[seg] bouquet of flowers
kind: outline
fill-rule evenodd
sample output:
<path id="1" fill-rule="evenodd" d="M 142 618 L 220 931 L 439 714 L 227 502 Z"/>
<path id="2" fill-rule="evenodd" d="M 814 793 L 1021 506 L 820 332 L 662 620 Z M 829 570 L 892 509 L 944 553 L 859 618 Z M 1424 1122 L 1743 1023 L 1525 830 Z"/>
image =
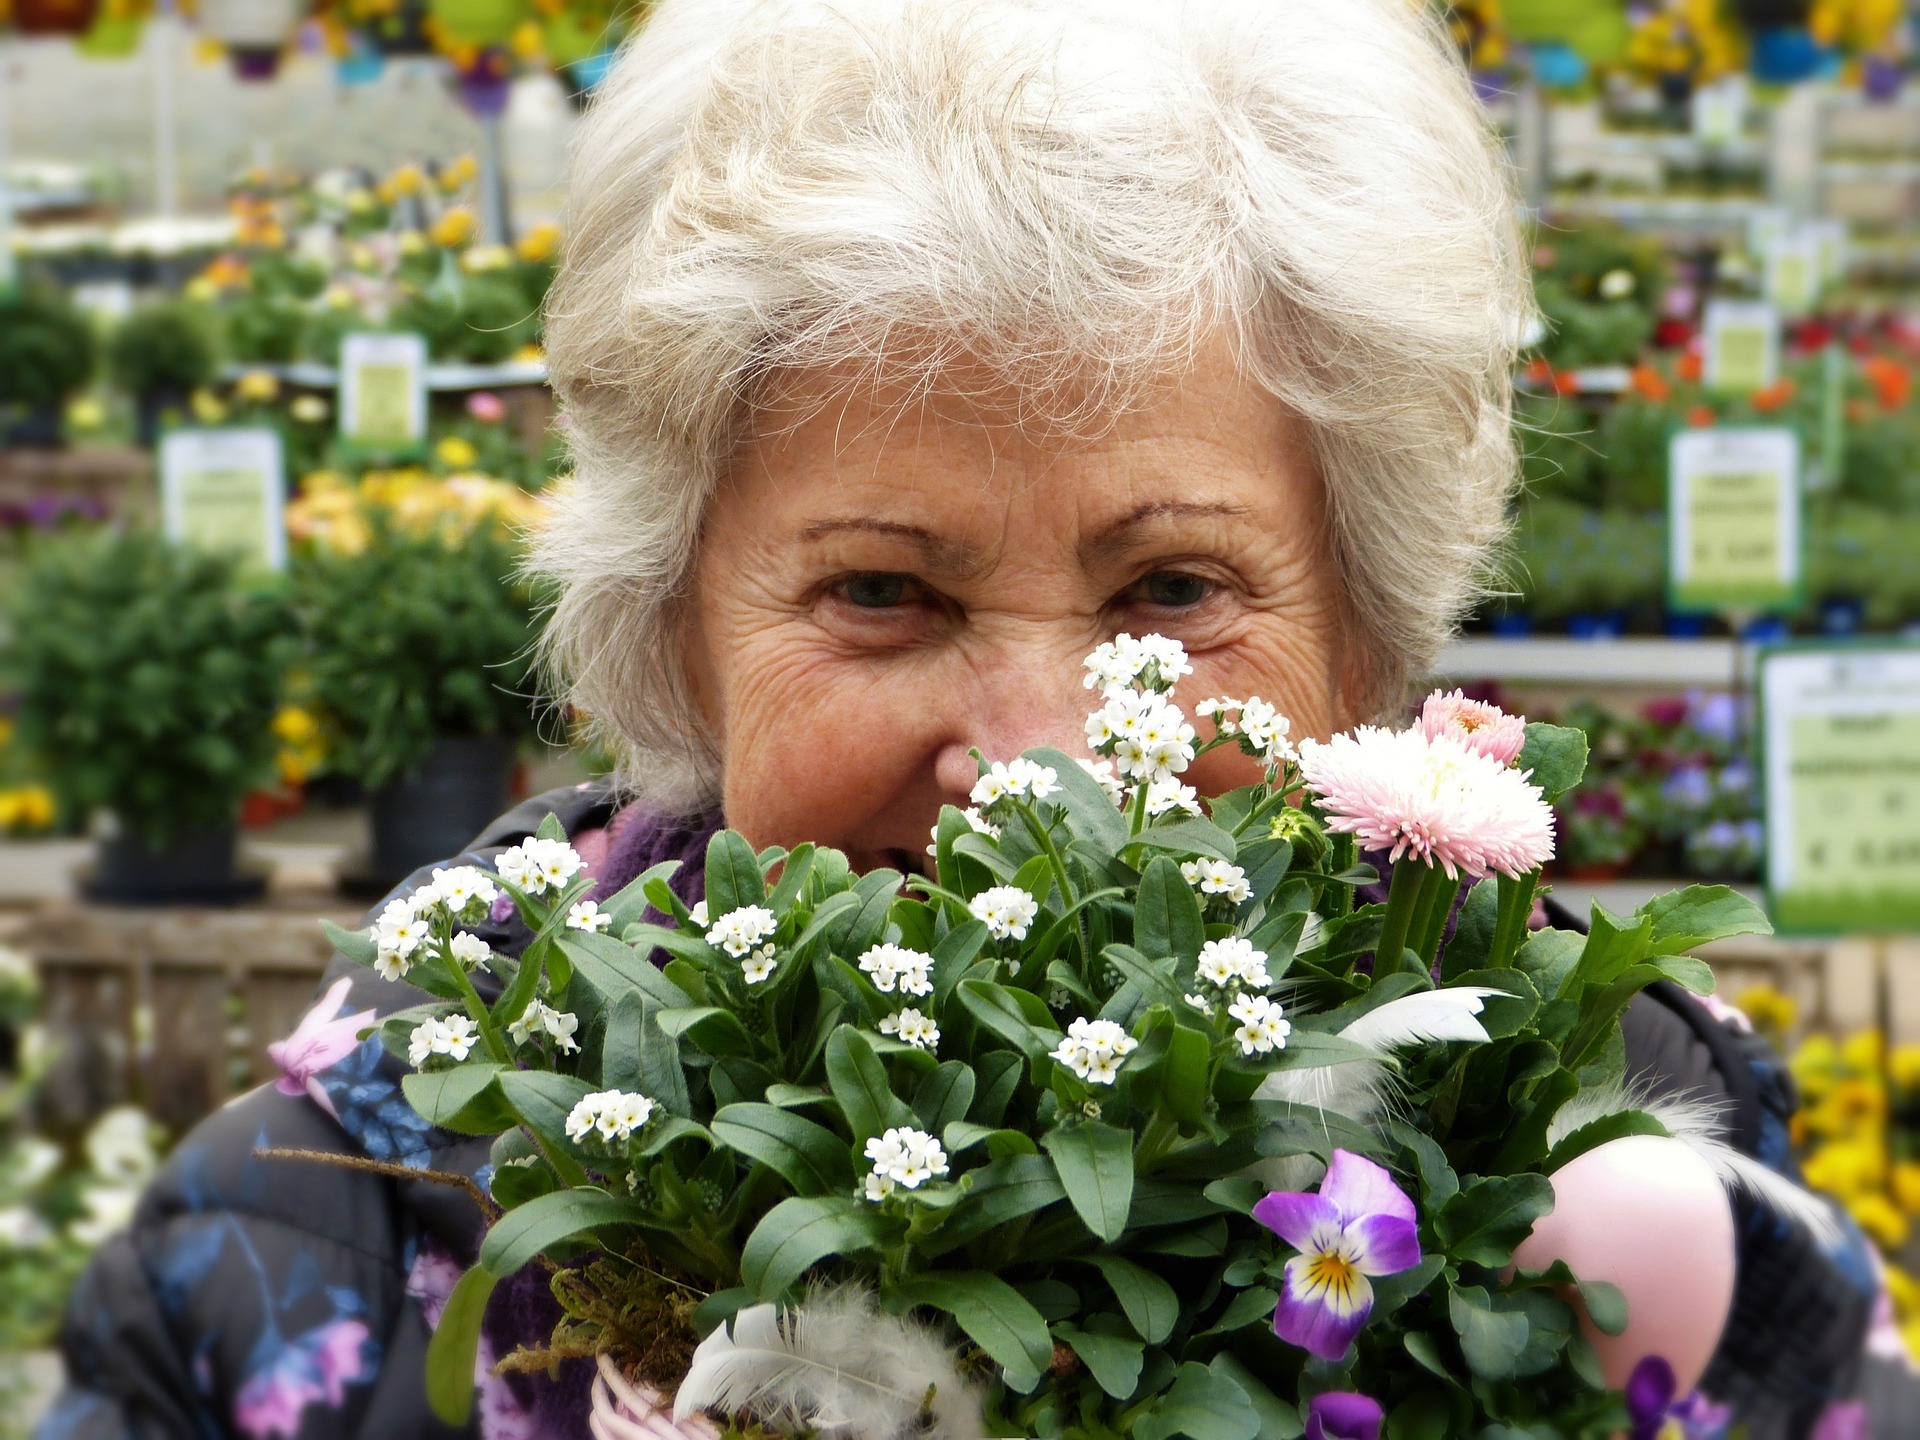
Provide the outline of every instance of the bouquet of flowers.
<path id="1" fill-rule="evenodd" d="M 428 1390 L 449 1420 L 467 1413 L 481 1312 L 497 1281 L 540 1259 L 566 1315 L 547 1348 L 510 1364 L 599 1355 L 608 1406 L 669 1392 L 676 1420 L 710 1415 L 744 1434 L 1230 1440 L 1293 1436 L 1608 1435 L 1637 1423 L 1673 1377 L 1610 1391 L 1583 1323 L 1617 1334 L 1627 1321 L 1619 1291 L 1552 1267 L 1515 1267 L 1514 1252 L 1554 1204 L 1553 1172 L 1608 1141 L 1675 1130 L 1624 1086 L 1619 1014 L 1638 989 L 1662 977 L 1705 991 L 1712 976 L 1685 952 L 1716 936 L 1768 928 L 1762 914 L 1725 887 L 1667 895 L 1624 919 L 1595 908 L 1590 935 L 1531 927 L 1540 868 L 1551 852 L 1550 803 L 1580 778 L 1585 737 L 1437 694 L 1414 726 L 1291 744 L 1286 719 L 1259 698 L 1200 703 L 1204 740 L 1170 696 L 1190 666 L 1175 642 L 1123 636 L 1087 660 L 1089 759 L 1046 750 L 982 767 L 970 808 L 942 811 L 924 875 L 857 873 L 828 847 L 761 850 L 723 831 L 706 852 L 704 902 L 684 905 L 664 865 L 598 902 L 556 823 L 500 856 L 496 871 L 447 869 L 340 947 L 436 998 L 381 1022 L 385 1042 L 415 1065 L 404 1091 L 423 1117 L 459 1132 L 497 1135 L 489 1189 L 500 1210 L 433 1338 Z M 1213 747 L 1235 747 L 1261 763 L 1261 782 L 1202 802 L 1179 775 Z M 494 953 L 467 928 L 511 905 L 533 937 L 518 959 Z M 1393 861 L 1383 901 L 1359 903 L 1380 877 L 1364 855 Z M 1735 1184 L 1740 1164 L 1698 1140 Z"/>

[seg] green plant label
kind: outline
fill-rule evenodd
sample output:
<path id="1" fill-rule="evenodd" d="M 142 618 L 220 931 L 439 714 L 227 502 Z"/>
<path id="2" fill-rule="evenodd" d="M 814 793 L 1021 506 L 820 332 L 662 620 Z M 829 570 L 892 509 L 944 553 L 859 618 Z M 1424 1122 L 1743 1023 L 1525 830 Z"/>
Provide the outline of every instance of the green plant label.
<path id="1" fill-rule="evenodd" d="M 341 345 L 339 414 L 343 439 L 366 446 L 389 447 L 417 445 L 425 440 L 427 419 L 426 386 L 427 345 L 423 336 L 415 333 L 361 333 L 344 336 Z"/>
<path id="2" fill-rule="evenodd" d="M 1879 933 L 1920 930 L 1920 644 L 1898 646 L 1787 647 L 1762 656 L 1759 675 L 1767 838 L 1767 886 L 1770 909 L 1779 929 L 1808 933 Z"/>
<path id="3" fill-rule="evenodd" d="M 1721 393 L 1744 394 L 1769 387 L 1779 378 L 1779 313 L 1772 303 L 1721 299 L 1708 302 L 1704 322 L 1703 380 L 1708 389 Z"/>
<path id="4" fill-rule="evenodd" d="M 1790 605 L 1798 599 L 1802 570 L 1800 460 L 1798 435 L 1785 428 L 1718 428 L 1680 431 L 1670 444 L 1668 495 L 1669 587 L 1671 605 L 1682 610 L 1756 610 Z"/>
<path id="5" fill-rule="evenodd" d="M 1822 237 L 1808 227 L 1775 241 L 1766 258 L 1766 295 L 1782 314 L 1800 316 L 1808 314 L 1816 308 L 1826 279 Z"/>
<path id="6" fill-rule="evenodd" d="M 285 486 L 283 453 L 279 433 L 268 426 L 177 430 L 167 434 L 160 445 L 159 463 L 164 529 L 170 540 L 212 550 L 239 553 L 249 565 L 278 570 L 286 565 L 286 537 L 283 516 Z"/>

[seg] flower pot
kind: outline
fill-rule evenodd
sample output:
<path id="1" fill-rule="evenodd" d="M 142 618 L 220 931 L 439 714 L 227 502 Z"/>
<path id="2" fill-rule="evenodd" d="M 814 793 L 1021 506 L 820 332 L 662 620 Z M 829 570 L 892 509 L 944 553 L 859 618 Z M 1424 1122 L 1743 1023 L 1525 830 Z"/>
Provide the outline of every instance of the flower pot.
<path id="1" fill-rule="evenodd" d="M 168 423 L 177 423 L 187 412 L 190 399 L 189 393 L 183 388 L 176 386 L 160 386 L 139 395 L 136 401 L 136 438 L 139 445 L 150 450 L 156 446 L 162 425 Z"/>
<path id="2" fill-rule="evenodd" d="M 94 870 L 81 886 L 88 899 L 106 903 L 144 905 L 235 903 L 258 895 L 264 887 L 263 876 L 242 872 L 236 865 L 236 826 L 227 826 L 183 832 L 156 850 L 139 833 L 125 832 L 98 843 Z"/>
<path id="3" fill-rule="evenodd" d="M 6 444 L 11 447 L 28 448 L 60 448 L 64 442 L 62 409 L 56 404 L 39 404 L 21 413 L 5 428 Z"/>
<path id="4" fill-rule="evenodd" d="M 98 0 L 17 0 L 12 9 L 15 28 L 23 35 L 83 35 L 92 28 L 98 8 Z"/>
<path id="5" fill-rule="evenodd" d="M 375 879 L 385 886 L 396 883 L 420 868 L 458 854 L 486 825 L 508 807 L 514 760 L 514 743 L 506 737 L 444 737 L 423 761 L 404 775 L 371 792 L 368 803 L 372 834 L 371 868 Z"/>

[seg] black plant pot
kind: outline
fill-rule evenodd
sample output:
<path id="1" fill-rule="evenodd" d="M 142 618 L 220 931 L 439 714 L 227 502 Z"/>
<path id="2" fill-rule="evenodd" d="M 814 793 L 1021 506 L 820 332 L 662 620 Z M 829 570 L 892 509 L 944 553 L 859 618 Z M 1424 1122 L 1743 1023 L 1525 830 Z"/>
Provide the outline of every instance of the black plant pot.
<path id="1" fill-rule="evenodd" d="M 264 876 L 242 872 L 236 865 L 236 825 L 182 832 L 157 850 L 149 845 L 143 835 L 129 831 L 98 843 L 94 870 L 81 886 L 88 899 L 107 903 L 137 905 L 232 904 L 254 897 L 264 889 Z"/>
<path id="2" fill-rule="evenodd" d="M 406 774 L 371 792 L 368 799 L 372 839 L 370 863 L 372 878 L 384 887 L 393 885 L 424 866 L 454 857 L 509 805 L 515 744 L 507 737 L 444 737 L 426 758 Z"/>
<path id="3" fill-rule="evenodd" d="M 7 445 L 24 448 L 60 448 L 64 442 L 62 409 L 57 403 L 45 403 L 35 405 L 21 413 L 6 427 L 5 436 Z"/>
<path id="4" fill-rule="evenodd" d="M 176 422 L 185 417 L 190 401 L 190 394 L 184 387 L 164 385 L 144 391 L 138 396 L 136 427 L 138 444 L 150 449 L 156 446 L 162 424 L 170 420 Z"/>

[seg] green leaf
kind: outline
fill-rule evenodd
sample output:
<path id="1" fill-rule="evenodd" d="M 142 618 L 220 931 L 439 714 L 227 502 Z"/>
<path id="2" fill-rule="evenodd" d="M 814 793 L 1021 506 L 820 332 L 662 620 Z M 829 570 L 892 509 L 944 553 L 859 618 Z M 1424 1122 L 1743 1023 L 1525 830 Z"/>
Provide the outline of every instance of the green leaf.
<path id="1" fill-rule="evenodd" d="M 1260 1419 L 1259 1440 L 1296 1440 L 1304 1431 L 1297 1409 L 1282 1401 L 1231 1352 L 1223 1350 L 1214 1356 L 1208 1365 L 1214 1372 L 1238 1386 L 1252 1404 Z"/>
<path id="2" fill-rule="evenodd" d="M 600 1082 L 601 1088 L 654 1094 L 643 1081 L 641 1054 L 643 1026 L 646 1020 L 645 996 L 636 991 L 631 991 L 619 997 L 608 1015 L 602 1043 Z"/>
<path id="3" fill-rule="evenodd" d="M 1264 1286 L 1253 1286 L 1236 1293 L 1218 1320 L 1200 1335 L 1209 1336 L 1230 1333 L 1267 1318 L 1274 1312 L 1278 1298 L 1277 1292 Z"/>
<path id="4" fill-rule="evenodd" d="M 1604 1334 L 1617 1338 L 1623 1333 L 1629 1319 L 1627 1303 L 1623 1293 L 1619 1288 L 1606 1281 L 1588 1280 L 1576 1282 L 1581 1299 L 1593 1324 Z"/>
<path id="5" fill-rule="evenodd" d="M 831 1256 L 849 1256 L 887 1244 L 889 1227 L 879 1211 L 847 1196 L 789 1197 L 775 1206 L 759 1221 L 741 1252 L 741 1279 L 758 1301 L 778 1301 L 811 1265 Z"/>
<path id="6" fill-rule="evenodd" d="M 959 985 L 958 994 L 967 1011 L 984 1027 L 1032 1059 L 1044 1056 L 1059 1043 L 1060 1034 L 1043 1002 L 1029 992 L 982 980 L 964 980 Z"/>
<path id="7" fill-rule="evenodd" d="M 402 1089 L 408 1103 L 427 1122 L 463 1134 L 492 1135 L 514 1123 L 515 1117 L 508 1111 L 496 1086 L 504 1067 L 493 1063 L 471 1062 L 450 1069 L 406 1074 L 402 1079 Z"/>
<path id="8" fill-rule="evenodd" d="M 1652 921 L 1652 954 L 1662 956 L 1683 954 L 1714 940 L 1741 934 L 1771 935 L 1773 928 L 1764 911 L 1744 896 L 1725 885 L 1695 886 L 1658 896 L 1643 906 L 1637 914 Z"/>
<path id="9" fill-rule="evenodd" d="M 483 1318 L 488 1302 L 499 1277 L 479 1265 L 465 1272 L 450 1293 L 427 1347 L 425 1387 L 430 1408 L 443 1423 L 456 1429 L 464 1429 L 470 1419 L 475 1390 L 475 1369 Z"/>
<path id="10" fill-rule="evenodd" d="M 865 1037 L 851 1025 L 838 1026 L 828 1040 L 825 1062 L 828 1084 L 853 1133 L 854 1147 L 863 1147 L 868 1140 L 895 1126 L 911 1126 L 916 1122 L 912 1110 L 892 1092 L 884 1066 Z"/>
<path id="11" fill-rule="evenodd" d="M 970 919 L 957 927 L 935 945 L 931 952 L 934 961 L 931 970 L 936 1007 L 944 1007 L 964 974 L 990 938 L 990 933 L 984 922 Z"/>
<path id="12" fill-rule="evenodd" d="M 535 835 L 539 839 L 565 842 L 568 837 L 564 826 L 554 812 L 549 811 L 538 824 Z"/>
<path id="13" fill-rule="evenodd" d="M 942 1271 L 907 1277 L 888 1289 L 887 1298 L 893 1305 L 930 1307 L 949 1313 L 964 1332 L 1004 1369 L 1009 1384 L 1019 1391 L 1031 1390 L 1052 1362 L 1052 1340 L 1044 1319 L 1028 1300 L 1004 1280 L 982 1271 Z"/>
<path id="14" fill-rule="evenodd" d="M 1261 1418 L 1244 1391 L 1233 1380 L 1194 1361 L 1180 1365 L 1172 1388 L 1134 1421 L 1133 1434 L 1139 1440 L 1167 1440 L 1178 1434 L 1196 1440 L 1256 1440 L 1262 1431 Z"/>
<path id="15" fill-rule="evenodd" d="M 1159 1275 L 1134 1261 L 1111 1255 L 1088 1255 L 1084 1260 L 1098 1269 L 1119 1302 L 1129 1322 L 1144 1341 L 1156 1345 L 1166 1340 L 1179 1316 L 1179 1301 L 1173 1287 Z"/>
<path id="16" fill-rule="evenodd" d="M 932 1257 L 947 1253 L 985 1234 L 1064 1199 L 1066 1193 L 1051 1159 L 1037 1154 L 1009 1154 L 967 1173 L 973 1183 L 970 1193 L 944 1225 L 917 1248 Z"/>
<path id="17" fill-rule="evenodd" d="M 1444 1392 L 1430 1389 L 1417 1390 L 1395 1406 L 1386 1418 L 1386 1440 L 1447 1440 L 1452 1433 L 1453 1411 L 1452 1403 Z"/>
<path id="18" fill-rule="evenodd" d="M 912 1099 L 911 1106 L 923 1129 L 938 1136 L 951 1124 L 962 1121 L 972 1104 L 976 1087 L 976 1078 L 971 1068 L 959 1061 L 945 1061 L 922 1078 Z"/>
<path id="19" fill-rule="evenodd" d="M 623 935 L 628 926 L 641 920 L 650 903 L 647 892 L 649 884 L 655 880 L 665 884 L 680 870 L 682 862 L 675 860 L 661 863 L 646 870 L 625 886 L 610 900 L 600 906 L 600 911 L 611 918 L 610 934 L 616 936 Z"/>
<path id="20" fill-rule="evenodd" d="M 662 1032 L 670 1038 L 690 1040 L 708 1055 L 750 1057 L 754 1052 L 753 1040 L 738 1017 L 729 1010 L 711 1006 L 665 1008 L 656 1014 L 655 1021 Z"/>
<path id="21" fill-rule="evenodd" d="M 1529 1329 L 1525 1314 L 1495 1311 L 1485 1290 L 1479 1287 L 1462 1287 L 1452 1290 L 1449 1299 L 1449 1315 L 1469 1367 L 1479 1377 L 1490 1380 L 1505 1380 L 1513 1375 L 1515 1364 L 1527 1345 Z"/>
<path id="22" fill-rule="evenodd" d="M 1202 913 L 1193 889 L 1181 874 L 1177 862 L 1159 855 L 1149 862 L 1141 877 L 1134 908 L 1134 946 L 1150 959 L 1174 958 L 1184 961 L 1195 960 L 1206 938 Z"/>
<path id="23" fill-rule="evenodd" d="M 1041 1145 L 1052 1158 L 1070 1202 L 1094 1235 L 1111 1243 L 1125 1230 L 1132 1196 L 1134 1176 L 1131 1132 L 1095 1121 L 1050 1131 L 1041 1137 Z"/>
<path id="24" fill-rule="evenodd" d="M 1099 784 L 1072 758 L 1059 751 L 1043 747 L 1027 752 L 1038 763 L 1053 768 L 1066 801 L 1066 820 L 1071 833 L 1103 854 L 1115 854 L 1128 841 L 1128 821 Z"/>
<path id="25" fill-rule="evenodd" d="M 500 1073 L 499 1085 L 524 1122 L 549 1143 L 565 1146 L 565 1122 L 573 1107 L 594 1088 L 581 1079 L 553 1072 L 512 1070 Z"/>
<path id="26" fill-rule="evenodd" d="M 768 1104 L 748 1103 L 727 1105 L 716 1112 L 708 1126 L 718 1141 L 774 1170 L 803 1195 L 840 1194 L 851 1190 L 855 1181 L 848 1146 L 831 1131 L 789 1111 Z"/>
<path id="27" fill-rule="evenodd" d="M 689 1118 L 692 1113 L 691 1095 L 682 1062 L 679 1042 L 659 1028 L 658 1017 L 662 1008 L 649 996 L 641 996 L 641 1019 L 637 1031 L 638 1089 L 655 1100 L 672 1115 Z M 615 1017 L 624 1024 L 624 1009 Z"/>
<path id="28" fill-rule="evenodd" d="M 1096 1383 L 1108 1396 L 1121 1400 L 1129 1398 L 1138 1387 L 1144 1356 L 1144 1346 L 1137 1340 L 1122 1336 L 1091 1334 L 1069 1322 L 1054 1324 L 1053 1335 L 1068 1346 L 1084 1364 Z"/>
<path id="29" fill-rule="evenodd" d="M 1208 1082 L 1212 1059 L 1210 1036 L 1201 1031 L 1181 1026 L 1170 1031 L 1160 1090 L 1162 1106 L 1179 1120 L 1190 1126 L 1197 1126 L 1205 1122 L 1211 1089 Z"/>
<path id="30" fill-rule="evenodd" d="M 606 1225 L 638 1223 L 642 1216 L 636 1202 L 590 1186 L 553 1191 L 501 1216 L 490 1228 L 481 1246 L 480 1261 L 491 1274 L 502 1278 L 511 1275 L 542 1253 L 563 1242 L 575 1239 Z"/>
<path id="31" fill-rule="evenodd" d="M 1178 979 L 1178 961 L 1171 956 L 1155 959 L 1128 945 L 1115 943 L 1106 946 L 1102 952 L 1103 959 L 1117 970 L 1150 1002 L 1179 1007 L 1182 1003 L 1182 992 Z"/>
<path id="32" fill-rule="evenodd" d="M 1589 746 L 1585 733 L 1577 728 L 1556 726 L 1542 722 L 1531 722 L 1526 727 L 1526 740 L 1516 763 L 1520 769 L 1531 772 L 1531 778 L 1550 803 L 1578 785 L 1587 767 Z"/>
<path id="33" fill-rule="evenodd" d="M 371 930 L 349 931 L 329 920 L 322 919 L 320 923 L 325 937 L 335 950 L 356 963 L 371 968 L 376 962 L 378 951 Z"/>
<path id="34" fill-rule="evenodd" d="M 661 970 L 628 945 L 609 936 L 569 930 L 556 937 L 561 948 L 578 975 L 586 980 L 611 1005 L 630 990 L 638 990 L 664 1008 L 683 1007 L 691 1003 L 691 997 L 670 981 Z"/>
<path id="35" fill-rule="evenodd" d="M 706 894 L 710 916 L 714 920 L 743 907 L 763 904 L 766 896 L 763 874 L 756 854 L 743 837 L 731 830 L 723 830 L 714 836 L 706 852 Z"/>
<path id="36" fill-rule="evenodd" d="M 1511 1175 L 1482 1178 L 1468 1185 L 1435 1215 L 1435 1230 L 1448 1256 L 1463 1262 L 1491 1266 L 1505 1265 L 1511 1258 L 1513 1249 L 1529 1236 L 1536 1221 L 1553 1210 L 1553 1189 L 1545 1175 Z"/>
<path id="37" fill-rule="evenodd" d="M 1134 837 L 1130 843 L 1189 857 L 1212 857 L 1232 862 L 1238 858 L 1237 845 L 1232 835 L 1208 820 L 1190 817 L 1150 826 Z"/>
<path id="38" fill-rule="evenodd" d="M 1543 1165 L 1544 1172 L 1551 1175 L 1580 1155 L 1616 1139 L 1637 1135 L 1668 1136 L 1669 1130 L 1652 1115 L 1640 1110 L 1624 1110 L 1598 1118 L 1566 1134 L 1554 1147 Z"/>

